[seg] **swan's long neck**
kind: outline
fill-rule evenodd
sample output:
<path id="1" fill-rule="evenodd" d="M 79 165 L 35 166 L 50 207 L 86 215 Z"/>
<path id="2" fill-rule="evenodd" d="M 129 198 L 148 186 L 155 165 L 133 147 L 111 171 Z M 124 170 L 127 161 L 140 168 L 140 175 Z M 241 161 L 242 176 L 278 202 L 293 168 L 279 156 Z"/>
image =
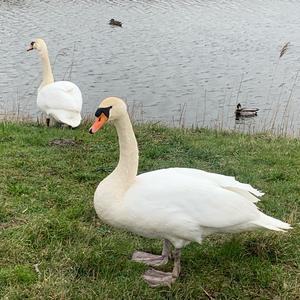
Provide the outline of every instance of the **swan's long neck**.
<path id="1" fill-rule="evenodd" d="M 41 84 L 39 88 L 39 90 L 43 87 L 49 84 L 54 82 L 53 73 L 52 75 L 52 70 L 48 53 L 48 51 L 47 49 L 43 49 L 43 50 L 40 54 L 41 59 L 42 63 L 43 75 L 43 79 Z"/>
<path id="2" fill-rule="evenodd" d="M 124 191 L 126 191 L 134 181 L 136 177 L 138 168 L 138 148 L 137 143 L 131 123 L 128 114 L 126 114 L 116 121 L 115 122 L 115 126 L 117 130 L 119 140 L 120 154 L 119 162 L 116 168 L 112 174 L 119 184 L 119 187 Z"/>

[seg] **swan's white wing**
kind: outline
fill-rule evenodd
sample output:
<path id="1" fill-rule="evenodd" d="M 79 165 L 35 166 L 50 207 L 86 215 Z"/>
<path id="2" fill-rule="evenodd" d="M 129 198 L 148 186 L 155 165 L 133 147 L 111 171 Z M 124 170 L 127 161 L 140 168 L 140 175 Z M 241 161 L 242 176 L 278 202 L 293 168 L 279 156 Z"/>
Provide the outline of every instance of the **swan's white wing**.
<path id="1" fill-rule="evenodd" d="M 163 226 L 171 222 L 173 226 L 185 227 L 186 232 L 202 227 L 213 228 L 223 228 L 235 226 L 248 223 L 258 218 L 260 213 L 256 206 L 247 198 L 240 194 L 222 187 L 217 183 L 209 178 L 205 172 L 200 172 L 197 177 L 192 169 L 193 176 L 189 173 L 190 169 L 175 169 L 165 169 L 146 173 L 138 176 L 135 182 L 125 195 L 124 203 L 125 209 L 134 217 L 150 218 L 148 223 L 159 224 L 154 226 Z"/>
<path id="2" fill-rule="evenodd" d="M 96 211 L 109 223 L 115 226 L 124 228 L 144 236 L 148 237 L 169 239 L 176 247 L 180 248 L 190 241 L 200 242 L 204 236 L 217 232 L 237 232 L 259 228 L 266 228 L 279 231 L 289 229 L 290 225 L 262 213 L 248 197 L 242 194 L 221 186 L 206 173 L 198 170 L 172 168 L 159 170 L 142 174 L 136 177 L 135 181 L 121 198 L 115 203 L 109 202 L 105 205 L 110 205 L 110 209 L 104 210 L 95 204 Z M 97 198 L 98 187 L 95 196 Z"/>
<path id="3" fill-rule="evenodd" d="M 58 81 L 51 84 L 45 86 L 39 91 L 38 96 L 38 104 L 42 107 L 46 109 L 50 108 L 53 109 L 62 109 L 80 112 L 82 107 L 82 96 L 80 90 L 74 83 L 67 81 Z"/>
<path id="4" fill-rule="evenodd" d="M 212 173 L 197 169 L 183 168 L 174 168 L 177 172 L 187 176 L 198 177 L 203 176 L 203 177 L 211 180 L 216 183 L 220 186 L 227 189 L 234 191 L 248 198 L 251 202 L 255 203 L 259 201 L 261 200 L 253 196 L 254 195 L 258 197 L 262 196 L 265 194 L 254 188 L 249 184 L 242 183 L 238 181 L 233 177 L 220 174 Z"/>
<path id="5" fill-rule="evenodd" d="M 82 96 L 80 90 L 74 83 L 67 81 L 58 81 L 51 84 L 45 86 L 38 92 L 37 103 L 40 109 L 46 113 L 53 116 L 57 120 L 67 124 L 73 127 L 79 126 L 81 119 L 80 113 L 82 106 Z"/>

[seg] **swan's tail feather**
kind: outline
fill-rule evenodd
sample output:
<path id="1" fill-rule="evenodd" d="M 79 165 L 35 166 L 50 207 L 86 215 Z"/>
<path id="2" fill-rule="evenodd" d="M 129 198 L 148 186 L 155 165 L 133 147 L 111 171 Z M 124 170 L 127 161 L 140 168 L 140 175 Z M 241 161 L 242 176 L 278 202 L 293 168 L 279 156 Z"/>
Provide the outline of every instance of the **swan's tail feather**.
<path id="1" fill-rule="evenodd" d="M 243 189 L 258 197 L 260 197 L 264 195 L 264 193 L 254 188 L 249 184 L 240 183 L 240 184 L 239 188 L 242 189 Z"/>
<path id="2" fill-rule="evenodd" d="M 256 221 L 253 222 L 253 225 L 254 224 L 261 227 L 276 231 L 285 231 L 291 229 L 292 229 L 291 225 L 287 223 L 261 213 L 261 214 L 260 218 Z"/>
<path id="3" fill-rule="evenodd" d="M 264 195 L 264 193 L 252 187 L 250 184 L 242 183 L 238 181 L 233 177 L 219 174 L 211 174 L 213 175 L 209 175 L 214 178 L 214 180 L 224 188 L 234 191 L 239 192 L 244 191 L 246 194 L 247 192 L 257 197 L 260 197 Z M 256 202 L 261 201 L 257 198 L 254 198 L 257 200 L 252 199 L 251 203 L 252 202 Z"/>
<path id="4" fill-rule="evenodd" d="M 250 201 L 250 202 L 255 203 L 259 202 L 260 200 L 257 196 L 262 196 L 263 194 L 256 190 L 257 192 L 256 194 L 247 190 L 236 187 L 226 187 L 226 189 L 234 192 L 239 194 Z M 257 195 L 255 196 L 253 195 Z"/>

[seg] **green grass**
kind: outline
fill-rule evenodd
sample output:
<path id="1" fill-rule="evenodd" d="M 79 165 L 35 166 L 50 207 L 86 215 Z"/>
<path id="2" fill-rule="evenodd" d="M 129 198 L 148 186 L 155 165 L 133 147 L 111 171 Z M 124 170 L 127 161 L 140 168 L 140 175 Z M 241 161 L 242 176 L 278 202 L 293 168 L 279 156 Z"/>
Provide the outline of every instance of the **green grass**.
<path id="1" fill-rule="evenodd" d="M 266 135 L 246 135 L 204 130 L 183 130 L 151 125 L 138 125 L 135 129 L 140 149 L 140 172 L 175 166 L 192 167 L 233 176 L 243 182 L 247 182 L 266 193 L 259 205 L 264 212 L 293 224 L 294 229 L 288 233 L 256 232 L 231 235 L 218 235 L 208 238 L 202 245 L 192 244 L 184 249 L 182 255 L 182 275 L 170 289 L 166 287 L 155 289 L 149 288 L 140 277 L 147 267 L 129 260 L 134 249 L 160 253 L 162 242 L 143 238 L 110 227 L 97 218 L 93 206 L 93 194 L 99 182 L 113 170 L 118 160 L 118 148 L 116 132 L 110 125 L 94 136 L 89 135 L 87 126 L 72 130 L 42 127 L 31 124 L 0 123 L 0 298 L 7 299 L 208 299 L 207 294 L 216 299 L 297 299 L 300 294 L 300 212 L 298 208 L 300 203 L 300 140 L 277 138 Z M 51 141 L 58 138 L 71 139 L 75 142 L 66 146 L 52 145 Z M 170 262 L 163 270 L 173 267 Z"/>

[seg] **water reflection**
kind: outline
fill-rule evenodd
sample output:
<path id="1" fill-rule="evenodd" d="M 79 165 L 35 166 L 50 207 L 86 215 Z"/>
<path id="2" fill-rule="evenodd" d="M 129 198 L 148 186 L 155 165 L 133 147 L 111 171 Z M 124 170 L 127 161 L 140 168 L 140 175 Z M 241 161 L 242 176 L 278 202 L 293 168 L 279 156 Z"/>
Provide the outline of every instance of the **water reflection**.
<path id="1" fill-rule="evenodd" d="M 33 116 L 37 113 L 36 102 L 36 92 L 41 80 L 41 67 L 38 57 L 27 55 L 24 48 L 33 38 L 44 37 L 47 43 L 56 80 L 70 79 L 80 87 L 84 96 L 84 114 L 92 113 L 100 100 L 113 94 L 126 99 L 131 106 L 138 110 L 135 114 L 141 120 L 163 121 L 175 126 L 195 124 L 201 126 L 231 128 L 240 127 L 235 122 L 235 108 L 238 102 L 248 106 L 261 108 L 258 115 L 253 121 L 255 129 L 263 129 L 281 124 L 283 119 L 294 114 L 293 129 L 299 132 L 300 124 L 298 104 L 300 93 L 297 75 L 300 63 L 300 37 L 298 32 L 299 24 L 300 2 L 263 0 L 245 1 L 197 1 L 187 0 L 183 1 L 91 0 L 64 0 L 38 1 L 28 0 L 24 1 L 0 1 L 1 40 L 0 51 L 1 62 L 0 77 L 0 110 L 1 114 L 18 109 Z M 290 49 L 279 59 L 280 48 L 290 40 Z M 112 27 L 108 23 L 111 18 L 122 21 L 123 27 Z"/>

